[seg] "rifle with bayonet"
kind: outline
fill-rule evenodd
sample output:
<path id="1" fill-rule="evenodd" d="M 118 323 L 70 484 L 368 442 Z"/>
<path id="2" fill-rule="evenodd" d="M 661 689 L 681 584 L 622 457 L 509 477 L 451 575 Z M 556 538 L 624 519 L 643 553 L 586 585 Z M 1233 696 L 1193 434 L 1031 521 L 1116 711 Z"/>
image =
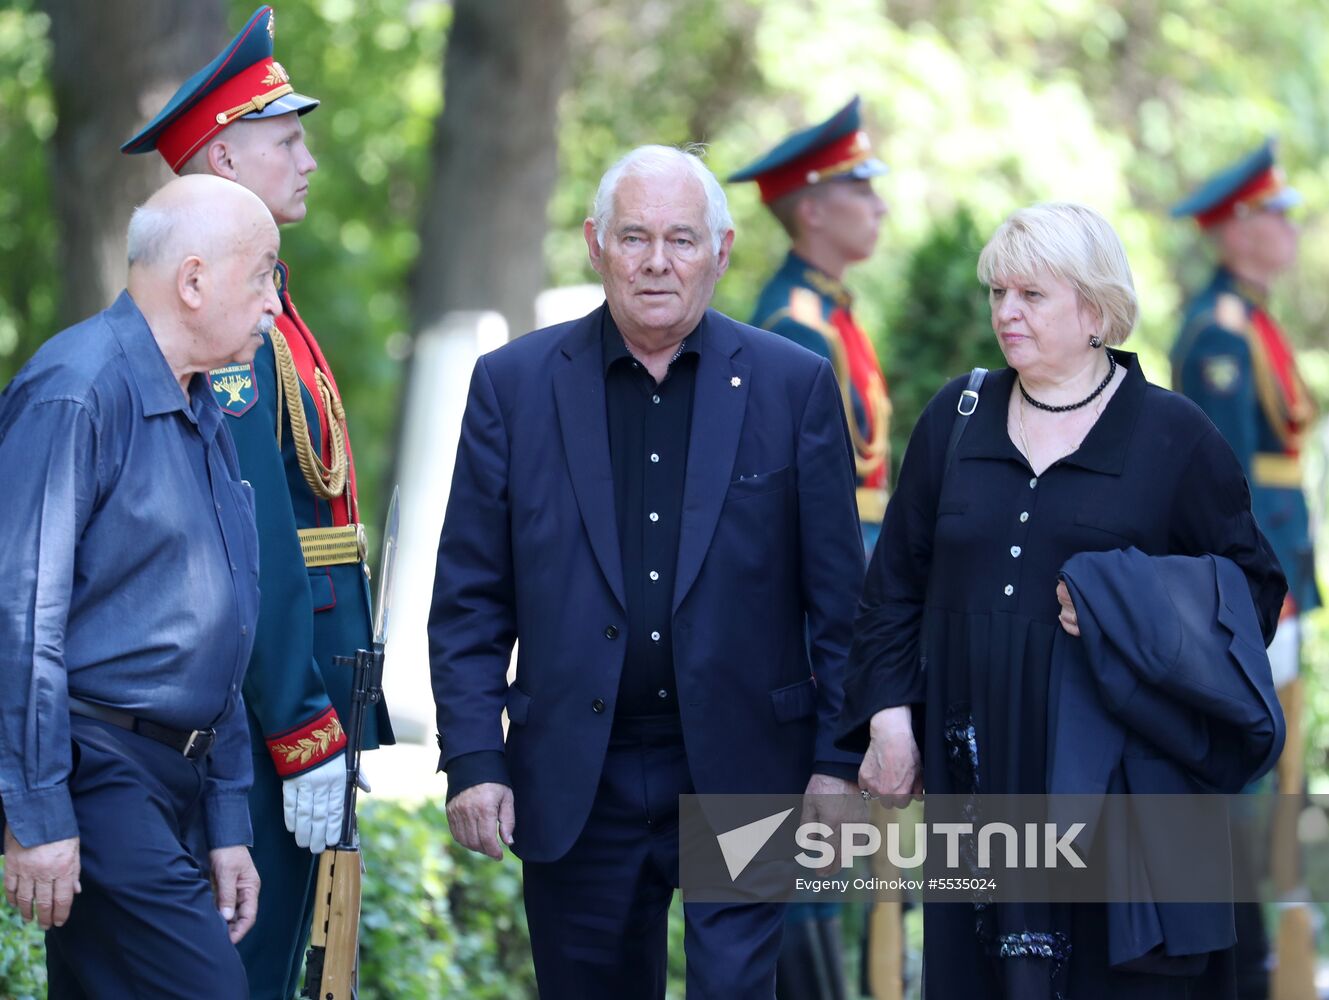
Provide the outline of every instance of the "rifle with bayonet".
<path id="1" fill-rule="evenodd" d="M 359 771 L 365 716 L 381 698 L 384 647 L 397 543 L 398 521 L 398 491 L 394 489 L 386 521 L 371 649 L 358 649 L 354 657 L 336 657 L 338 663 L 352 665 L 353 676 L 346 759 L 347 774 L 344 796 L 342 825 L 338 843 L 320 854 L 310 946 L 306 958 L 305 984 L 301 996 L 310 1000 L 354 1000 L 357 994 L 358 942 L 363 861 L 359 848 L 355 809 L 358 789 L 365 786 Z"/>

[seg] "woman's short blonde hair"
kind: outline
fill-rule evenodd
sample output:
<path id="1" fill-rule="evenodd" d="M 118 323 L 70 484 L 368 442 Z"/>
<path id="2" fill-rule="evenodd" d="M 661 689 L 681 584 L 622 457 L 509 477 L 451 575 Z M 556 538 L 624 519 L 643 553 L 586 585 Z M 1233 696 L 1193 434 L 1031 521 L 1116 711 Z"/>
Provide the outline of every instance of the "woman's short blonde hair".
<path id="1" fill-rule="evenodd" d="M 1070 283 L 1075 288 L 1081 305 L 1090 309 L 1099 319 L 1099 334 L 1107 346 L 1119 345 L 1130 335 L 1138 316 L 1138 301 L 1124 247 L 1110 224 L 1098 213 L 1086 206 L 1065 202 L 1039 204 L 1020 209 L 1004 220 L 980 254 L 977 271 L 979 281 L 988 286 L 1019 278 L 1029 279 L 1042 270 Z"/>

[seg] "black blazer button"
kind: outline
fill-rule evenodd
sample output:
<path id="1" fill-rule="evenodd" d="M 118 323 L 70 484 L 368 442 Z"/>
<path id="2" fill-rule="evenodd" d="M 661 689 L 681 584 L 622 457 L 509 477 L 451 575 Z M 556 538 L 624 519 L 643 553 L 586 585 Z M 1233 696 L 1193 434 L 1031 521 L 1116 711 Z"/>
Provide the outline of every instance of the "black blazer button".
<path id="1" fill-rule="evenodd" d="M 611 640 L 616 638 L 620 632 L 616 625 L 607 625 L 603 633 L 606 638 Z"/>
<path id="2" fill-rule="evenodd" d="M 591 705 L 592 711 L 598 714 L 603 712 L 605 708 L 605 702 L 601 698 L 597 698 L 592 701 Z"/>

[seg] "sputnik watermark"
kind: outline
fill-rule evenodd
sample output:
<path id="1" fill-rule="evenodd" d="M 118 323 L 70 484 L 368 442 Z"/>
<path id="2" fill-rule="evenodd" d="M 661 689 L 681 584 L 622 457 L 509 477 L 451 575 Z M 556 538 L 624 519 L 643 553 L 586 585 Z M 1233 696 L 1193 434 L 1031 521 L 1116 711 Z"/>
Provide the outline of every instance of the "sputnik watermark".
<path id="1" fill-rule="evenodd" d="M 1087 865 L 1072 844 L 1086 828 L 1085 822 L 1075 822 L 1062 832 L 1054 822 L 1024 823 L 1022 832 L 1006 822 L 974 823 L 913 823 L 913 848 L 906 853 L 901 846 L 902 823 L 885 823 L 885 857 L 893 867 L 908 869 L 927 864 L 928 842 L 938 835 L 944 840 L 946 868 L 955 869 L 961 865 L 961 837 L 976 838 L 975 866 L 983 871 L 993 869 L 993 841 L 1000 837 L 1004 846 L 1000 868 L 1055 869 L 1063 861 L 1071 867 L 1082 869 Z M 831 865 L 850 869 L 859 858 L 872 858 L 882 850 L 881 829 L 874 823 L 846 822 L 840 826 L 838 848 L 832 841 L 836 832 L 832 826 L 818 822 L 800 824 L 795 834 L 795 844 L 804 849 L 793 859 L 805 868 L 821 870 Z"/>
<path id="2" fill-rule="evenodd" d="M 929 842 L 940 836 L 944 847 L 944 863 L 948 869 L 958 869 L 962 863 L 962 838 L 972 839 L 975 849 L 968 865 L 979 870 L 1023 868 L 1056 869 L 1061 863 L 1081 870 L 1087 865 L 1073 844 L 1086 827 L 1085 822 L 1074 822 L 1062 831 L 1055 822 L 1024 823 L 1022 830 L 1007 822 L 971 823 L 966 822 L 896 823 L 844 822 L 837 827 L 819 821 L 799 823 L 794 834 L 794 843 L 801 849 L 792 860 L 805 868 L 818 871 L 852 868 L 860 859 L 876 857 L 882 853 L 884 826 L 885 860 L 895 869 L 912 869 L 926 865 Z M 760 852 L 795 811 L 793 806 L 715 835 L 731 882 L 737 882 Z M 797 880 L 795 888 L 817 891 L 828 888 L 888 889 L 893 887 L 878 880 Z M 994 865 L 994 841 L 1001 844 L 1000 860 Z M 912 833 L 911 844 L 906 850 L 902 842 L 904 833 Z M 907 881 L 893 888 L 911 888 Z"/>
<path id="3" fill-rule="evenodd" d="M 1264 875 L 1274 855 L 1268 832 L 1271 796 L 1202 794 L 1103 794 L 1068 796 L 930 796 L 905 810 L 851 796 L 711 795 L 679 798 L 680 877 L 685 897 L 706 901 L 890 898 L 901 893 L 921 894 L 923 900 L 990 902 L 1205 902 L 1258 901 L 1267 890 Z M 1311 885 L 1317 899 L 1329 897 L 1329 886 Z M 1321 808 L 1329 829 L 1328 801 Z"/>

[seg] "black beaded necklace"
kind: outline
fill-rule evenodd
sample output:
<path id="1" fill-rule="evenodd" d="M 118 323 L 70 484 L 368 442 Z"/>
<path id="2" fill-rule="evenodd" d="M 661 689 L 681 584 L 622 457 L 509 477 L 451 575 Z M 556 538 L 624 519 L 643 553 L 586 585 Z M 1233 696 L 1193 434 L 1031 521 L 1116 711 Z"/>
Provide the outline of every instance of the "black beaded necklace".
<path id="1" fill-rule="evenodd" d="M 1055 413 L 1072 411 L 1084 407 L 1101 395 L 1113 379 L 1117 366 L 1115 359 L 1112 354 L 1108 352 L 1109 366 L 1108 371 L 1104 378 L 1090 394 L 1080 401 L 1064 405 L 1052 405 L 1041 402 L 1030 396 L 1017 375 L 1017 384 L 1025 401 L 1036 408 L 1049 412 Z"/>

